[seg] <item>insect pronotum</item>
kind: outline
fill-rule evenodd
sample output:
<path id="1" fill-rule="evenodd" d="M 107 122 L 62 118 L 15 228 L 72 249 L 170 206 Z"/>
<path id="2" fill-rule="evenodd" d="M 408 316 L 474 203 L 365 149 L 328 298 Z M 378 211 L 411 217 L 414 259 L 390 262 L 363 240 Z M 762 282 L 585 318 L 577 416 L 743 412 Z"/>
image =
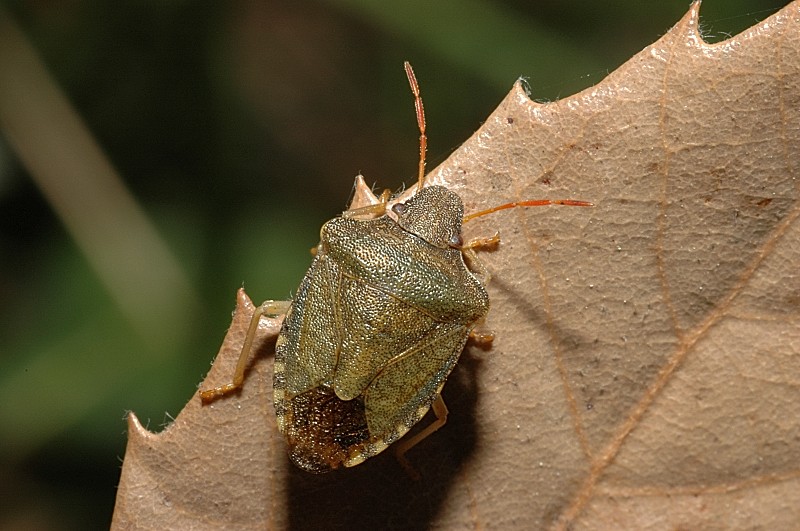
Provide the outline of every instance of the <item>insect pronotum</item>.
<path id="1" fill-rule="evenodd" d="M 356 465 L 377 454 L 402 437 L 432 408 L 437 419 L 413 436 L 399 441 L 395 448 L 399 460 L 409 468 L 403 454 L 444 425 L 448 412 L 440 393 L 469 336 L 489 340 L 492 334 L 474 334 L 474 327 L 484 319 L 490 307 L 485 285 L 490 276 L 476 255 L 476 248 L 499 243 L 499 235 L 462 242 L 461 223 L 508 208 L 548 205 L 591 206 L 589 202 L 572 200 L 533 200 L 508 203 L 464 217 L 462 199 L 444 186 L 426 185 L 425 170 L 427 143 L 425 116 L 419 86 L 409 62 L 404 64 L 413 96 L 420 135 L 417 192 L 408 200 L 388 208 L 390 193 L 384 191 L 378 204 L 350 210 L 324 224 L 315 256 L 292 301 L 266 301 L 255 310 L 231 383 L 199 392 L 204 403 L 240 389 L 261 315 L 286 314 L 276 344 L 273 385 L 277 424 L 286 439 L 291 460 L 302 469 L 317 473 Z"/>

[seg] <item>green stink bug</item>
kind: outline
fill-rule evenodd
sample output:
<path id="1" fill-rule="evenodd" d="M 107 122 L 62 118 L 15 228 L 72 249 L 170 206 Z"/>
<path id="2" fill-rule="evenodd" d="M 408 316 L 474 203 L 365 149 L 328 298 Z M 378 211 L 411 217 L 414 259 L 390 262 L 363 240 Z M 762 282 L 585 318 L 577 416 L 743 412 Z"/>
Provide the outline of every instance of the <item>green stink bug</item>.
<path id="1" fill-rule="evenodd" d="M 260 316 L 286 313 L 276 344 L 273 387 L 278 428 L 287 440 L 291 460 L 302 469 L 317 473 L 359 464 L 396 442 L 433 407 L 437 419 L 415 436 L 400 442 L 396 448 L 398 457 L 446 423 L 447 411 L 440 393 L 475 326 L 485 318 L 490 305 L 485 285 L 489 277 L 475 255 L 476 247 L 500 241 L 498 237 L 462 242 L 463 204 L 457 194 L 442 186 L 424 185 L 426 138 L 424 112 L 417 82 L 409 63 L 404 64 L 414 98 L 420 137 L 420 153 L 417 192 L 407 201 L 388 208 L 389 194 L 384 192 L 378 204 L 346 211 L 323 225 L 314 259 L 292 301 L 268 301 L 259 306 L 252 319 L 232 383 L 199 393 L 204 403 L 240 388 Z M 506 208 L 552 204 L 588 206 L 587 202 L 567 200 L 540 200 L 506 204 L 468 216 L 468 220 Z"/>

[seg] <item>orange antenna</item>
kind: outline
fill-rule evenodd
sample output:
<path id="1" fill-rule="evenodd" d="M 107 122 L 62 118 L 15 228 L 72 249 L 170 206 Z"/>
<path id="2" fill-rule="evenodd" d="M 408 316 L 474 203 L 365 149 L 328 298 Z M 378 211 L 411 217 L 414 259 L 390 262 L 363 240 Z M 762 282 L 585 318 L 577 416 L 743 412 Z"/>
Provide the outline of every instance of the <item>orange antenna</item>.
<path id="1" fill-rule="evenodd" d="M 420 153 L 418 179 L 418 191 L 422 189 L 424 183 L 425 171 L 425 162 L 427 145 L 426 126 L 423 103 L 421 98 L 419 86 L 414 73 L 413 69 L 408 61 L 404 61 L 404 66 L 407 77 L 413 94 L 415 98 L 415 107 L 418 125 L 420 132 Z"/>
<path id="2" fill-rule="evenodd" d="M 551 200 L 543 199 L 545 200 L 530 200 L 506 203 L 489 209 L 470 214 L 464 217 L 463 222 L 465 223 L 479 217 L 487 215 L 502 210 L 518 207 L 528 207 L 554 205 L 575 206 L 586 207 L 593 206 L 593 203 L 585 201 L 563 199 Z"/>

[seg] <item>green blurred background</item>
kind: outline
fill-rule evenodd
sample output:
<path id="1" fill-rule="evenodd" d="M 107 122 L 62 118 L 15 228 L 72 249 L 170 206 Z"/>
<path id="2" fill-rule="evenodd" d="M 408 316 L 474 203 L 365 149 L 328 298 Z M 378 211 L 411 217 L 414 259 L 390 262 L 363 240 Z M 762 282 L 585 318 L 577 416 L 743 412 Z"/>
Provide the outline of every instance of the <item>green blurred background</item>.
<path id="1" fill-rule="evenodd" d="M 687 10 L 689 1 L 522 1 L 454 0 L 394 3 L 376 0 L 188 2 L 12 1 L 0 5 L 0 52 L 17 69 L 40 60 L 52 77 L 24 78 L 12 68 L 0 69 L 1 106 L 22 110 L 16 126 L 0 128 L 0 476 L 0 529 L 84 529 L 108 527 L 125 446 L 125 411 L 132 410 L 153 430 L 161 429 L 181 409 L 207 371 L 229 323 L 236 290 L 243 284 L 254 299 L 285 298 L 294 290 L 309 263 L 320 225 L 346 207 L 355 175 L 361 170 L 370 184 L 396 189 L 415 180 L 418 135 L 402 61 L 411 60 L 420 82 L 429 124 L 429 168 L 433 168 L 478 128 L 520 75 L 529 79 L 534 98 L 553 101 L 592 85 L 670 28 Z M 788 2 L 706 0 L 701 12 L 704 31 L 713 43 L 761 21 Z M 102 151 L 78 149 L 84 140 L 70 128 L 62 139 L 41 134 L 70 120 L 48 111 L 37 122 L 19 101 L 46 110 L 36 99 L 49 82 L 60 91 Z M 53 143 L 89 171 L 92 180 L 73 179 L 42 163 Z M 125 186 L 118 187 L 100 152 L 111 162 Z M 21 84 L 22 92 L 3 91 L 13 81 Z M 20 134 L 30 124 L 31 136 Z"/>

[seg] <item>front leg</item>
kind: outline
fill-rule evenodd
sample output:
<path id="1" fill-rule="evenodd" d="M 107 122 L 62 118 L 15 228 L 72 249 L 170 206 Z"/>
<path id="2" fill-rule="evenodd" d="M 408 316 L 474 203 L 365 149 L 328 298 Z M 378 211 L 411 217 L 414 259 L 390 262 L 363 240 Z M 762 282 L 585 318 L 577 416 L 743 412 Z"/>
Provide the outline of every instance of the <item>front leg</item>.
<path id="1" fill-rule="evenodd" d="M 257 307 L 251 319 L 250 323 L 240 356 L 239 357 L 233 377 L 230 383 L 199 392 L 202 403 L 208 403 L 220 397 L 222 397 L 241 389 L 244 381 L 244 375 L 252 346 L 261 316 L 275 316 L 286 313 L 289 309 L 291 305 L 291 301 L 276 301 L 268 300 Z"/>

